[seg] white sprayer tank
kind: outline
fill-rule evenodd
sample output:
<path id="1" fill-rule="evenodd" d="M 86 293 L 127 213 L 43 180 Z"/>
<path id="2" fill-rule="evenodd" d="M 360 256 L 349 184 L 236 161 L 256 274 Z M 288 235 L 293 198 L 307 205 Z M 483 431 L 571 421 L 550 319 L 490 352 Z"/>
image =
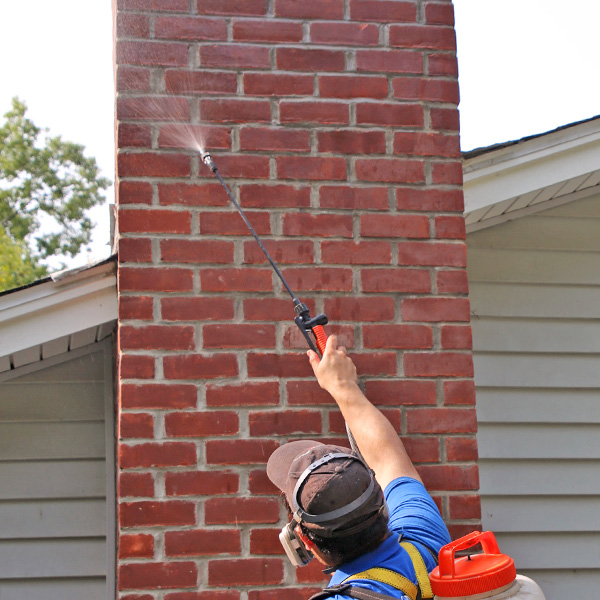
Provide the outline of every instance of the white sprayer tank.
<path id="1" fill-rule="evenodd" d="M 541 588 L 532 580 L 522 575 L 517 575 L 513 560 L 508 556 L 500 553 L 494 534 L 489 531 L 483 533 L 476 531 L 443 547 L 439 554 L 439 566 L 434 569 L 430 575 L 431 586 L 437 600 L 546 600 Z M 455 552 L 472 547 L 479 543 L 483 546 L 483 553 L 455 558 Z"/>

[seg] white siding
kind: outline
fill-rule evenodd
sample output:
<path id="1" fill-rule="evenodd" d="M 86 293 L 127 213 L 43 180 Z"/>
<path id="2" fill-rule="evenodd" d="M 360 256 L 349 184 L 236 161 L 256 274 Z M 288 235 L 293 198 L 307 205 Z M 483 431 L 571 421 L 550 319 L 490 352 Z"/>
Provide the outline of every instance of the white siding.
<path id="1" fill-rule="evenodd" d="M 537 580 L 549 600 L 569 598 L 597 598 L 600 584 L 600 197 L 596 196 L 467 235 L 468 265 L 472 314 L 483 527 L 495 531 L 501 550 L 514 557 L 518 571 Z"/>
<path id="2" fill-rule="evenodd" d="M 111 395 L 112 380 L 107 369 L 107 355 L 110 351 L 110 343 L 100 343 L 14 371 L 0 382 L 0 540 L 0 598 L 7 600 L 105 600 L 114 596 L 112 586 L 114 548 L 106 548 L 115 542 L 111 525 L 114 521 L 114 491 L 111 484 L 113 447 L 110 442 L 112 423 L 106 416 L 112 410 Z"/>

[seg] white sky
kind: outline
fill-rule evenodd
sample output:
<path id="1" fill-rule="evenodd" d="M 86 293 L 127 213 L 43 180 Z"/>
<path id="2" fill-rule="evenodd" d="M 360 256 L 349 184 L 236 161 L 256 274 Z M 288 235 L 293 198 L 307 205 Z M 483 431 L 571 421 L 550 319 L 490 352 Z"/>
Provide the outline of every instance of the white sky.
<path id="1" fill-rule="evenodd" d="M 454 0 L 458 46 L 462 149 L 466 150 L 528 136 L 600 114 L 598 28 L 600 21 L 600 3 L 593 0 L 573 0 L 568 3 L 560 0 Z M 3 25 L 0 46 L 2 82 L 0 89 L 0 115 L 10 108 L 10 99 L 16 95 L 27 103 L 29 116 L 39 127 L 49 127 L 50 133 L 84 145 L 88 155 L 96 157 L 103 174 L 114 181 L 114 108 L 111 0 L 0 0 L 0 18 Z M 94 232 L 91 259 L 108 257 L 109 222 L 107 205 L 93 212 L 92 217 L 98 224 Z M 80 257 L 71 266 L 84 264 L 87 257 Z M 107 204 L 113 200 L 113 188 L 108 191 Z"/>

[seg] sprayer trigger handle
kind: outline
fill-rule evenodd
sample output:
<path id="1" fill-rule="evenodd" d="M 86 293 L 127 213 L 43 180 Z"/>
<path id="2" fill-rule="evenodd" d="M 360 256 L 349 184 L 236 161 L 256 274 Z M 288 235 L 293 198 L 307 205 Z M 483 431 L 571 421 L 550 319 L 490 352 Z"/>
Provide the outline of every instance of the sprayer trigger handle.
<path id="1" fill-rule="evenodd" d="M 322 325 L 315 325 L 312 329 L 313 334 L 315 338 L 317 346 L 322 357 L 325 350 L 327 340 L 327 336 Z"/>

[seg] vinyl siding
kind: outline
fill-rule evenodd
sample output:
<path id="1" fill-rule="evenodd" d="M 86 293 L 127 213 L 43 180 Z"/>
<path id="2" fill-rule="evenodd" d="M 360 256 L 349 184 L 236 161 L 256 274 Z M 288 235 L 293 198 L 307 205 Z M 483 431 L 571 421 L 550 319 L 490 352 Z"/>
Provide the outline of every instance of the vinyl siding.
<path id="1" fill-rule="evenodd" d="M 0 538 L 0 597 L 4 600 L 103 600 L 115 594 L 107 589 L 107 563 L 115 551 L 107 546 L 107 530 L 115 517 L 107 514 L 107 492 L 109 512 L 114 513 L 113 493 L 107 478 L 107 391 L 112 385 L 106 371 L 106 353 L 109 345 L 101 343 L 62 357 L 40 362 L 0 382 Z M 114 537 L 109 530 L 108 537 L 111 544 Z"/>
<path id="2" fill-rule="evenodd" d="M 518 571 L 537 580 L 548 600 L 561 600 L 566 597 L 597 598 L 600 581 L 600 378 L 600 197 L 596 196 L 469 234 L 467 240 L 477 402 L 480 477 L 483 527 L 495 533 L 502 551 L 514 557 Z"/>

